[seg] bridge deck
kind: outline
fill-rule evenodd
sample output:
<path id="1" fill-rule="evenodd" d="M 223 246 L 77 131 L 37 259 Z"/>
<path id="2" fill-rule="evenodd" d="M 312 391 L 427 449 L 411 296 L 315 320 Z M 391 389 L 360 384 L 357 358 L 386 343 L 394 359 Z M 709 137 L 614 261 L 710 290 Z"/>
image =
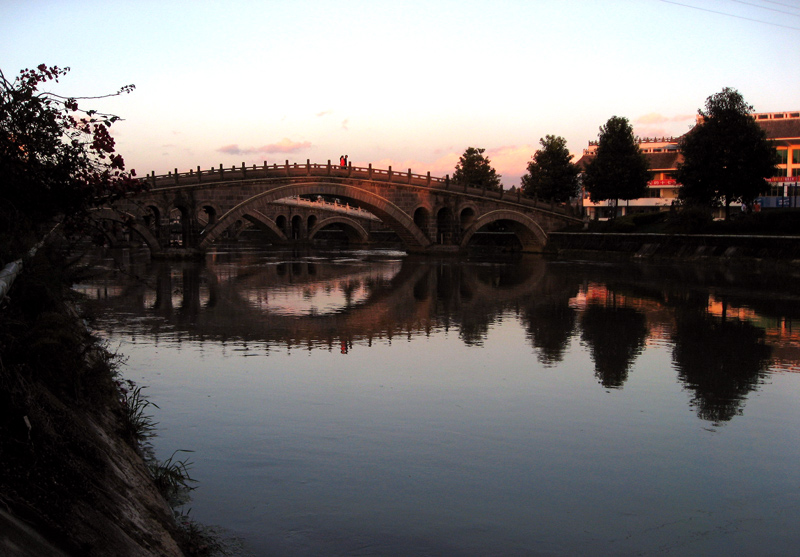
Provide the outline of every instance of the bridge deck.
<path id="1" fill-rule="evenodd" d="M 243 164 L 225 169 L 221 163 L 218 168 L 203 170 L 198 166 L 196 170 L 185 172 L 174 171 L 164 175 L 156 175 L 153 171 L 146 179 L 152 189 L 157 190 L 216 183 L 255 179 L 274 179 L 292 177 L 318 177 L 365 180 L 406 185 L 463 193 L 476 196 L 512 202 L 535 209 L 543 209 L 572 217 L 569 205 L 548 203 L 522 196 L 520 189 L 495 191 L 465 186 L 457 188 L 447 176 L 443 178 L 431 176 L 430 171 L 424 175 L 412 173 L 411 168 L 404 172 L 394 171 L 391 166 L 387 169 L 373 168 L 371 164 L 367 167 L 346 166 L 342 167 L 331 163 L 323 164 L 312 163 L 308 159 L 305 164 L 291 163 L 287 160 L 284 164 L 268 164 L 247 166 Z"/>

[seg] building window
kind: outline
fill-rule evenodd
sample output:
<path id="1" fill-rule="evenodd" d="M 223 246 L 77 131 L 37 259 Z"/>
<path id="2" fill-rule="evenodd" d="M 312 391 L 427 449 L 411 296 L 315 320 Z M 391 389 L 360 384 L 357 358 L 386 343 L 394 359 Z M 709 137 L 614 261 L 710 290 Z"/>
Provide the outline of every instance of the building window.
<path id="1" fill-rule="evenodd" d="M 778 149 L 777 152 L 779 157 L 778 164 L 787 164 L 788 156 L 788 150 L 786 149 Z M 799 152 L 796 149 L 795 153 Z"/>
<path id="2" fill-rule="evenodd" d="M 796 168 L 792 169 L 792 177 L 799 177 L 800 175 L 800 168 Z"/>
<path id="3" fill-rule="evenodd" d="M 792 152 L 792 163 L 795 164 L 800 164 L 800 149 L 793 149 Z"/>

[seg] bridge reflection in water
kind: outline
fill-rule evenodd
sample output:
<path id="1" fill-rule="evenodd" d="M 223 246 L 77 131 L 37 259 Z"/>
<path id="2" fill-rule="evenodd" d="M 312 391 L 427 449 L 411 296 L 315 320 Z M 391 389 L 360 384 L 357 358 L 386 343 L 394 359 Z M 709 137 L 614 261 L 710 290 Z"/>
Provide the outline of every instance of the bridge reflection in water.
<path id="1" fill-rule="evenodd" d="M 696 394 L 692 402 L 700 416 L 712 421 L 729 420 L 737 414 L 745 397 L 763 380 L 771 364 L 790 370 L 800 367 L 800 336 L 791 326 L 800 315 L 800 303 L 754 304 L 741 296 L 731 275 L 689 268 L 633 267 L 621 273 L 601 266 L 554 264 L 535 256 L 491 261 L 415 258 L 393 251 L 362 251 L 319 254 L 287 251 L 215 251 L 204 262 L 132 260 L 128 251 L 125 262 L 135 279 L 120 280 L 119 273 L 78 287 L 113 317 L 115 330 L 160 339 L 243 343 L 253 350 L 281 347 L 349 350 L 354 345 L 452 331 L 468 345 L 481 345 L 491 327 L 504 319 L 516 319 L 526 328 L 529 345 L 544 366 L 558 366 L 573 339 L 579 339 L 590 351 L 599 384 L 606 388 L 623 388 L 633 366 L 648 344 L 670 346 L 680 381 Z M 724 294 L 717 282 L 729 283 L 733 294 Z"/>
<path id="2" fill-rule="evenodd" d="M 164 459 L 178 447 L 193 449 L 193 475 L 201 482 L 190 506 L 196 519 L 236 531 L 258 555 L 626 555 L 649 554 L 688 555 L 793 554 L 800 543 L 797 480 L 800 374 L 799 300 L 789 275 L 740 275 L 731 269 L 547 261 L 535 256 L 509 260 L 411 258 L 400 252 L 214 252 L 202 264 L 122 258 L 124 274 L 105 258 L 106 275 L 80 286 L 96 308 L 96 327 L 129 361 L 122 374 L 148 387 L 160 428 L 154 449 Z"/>

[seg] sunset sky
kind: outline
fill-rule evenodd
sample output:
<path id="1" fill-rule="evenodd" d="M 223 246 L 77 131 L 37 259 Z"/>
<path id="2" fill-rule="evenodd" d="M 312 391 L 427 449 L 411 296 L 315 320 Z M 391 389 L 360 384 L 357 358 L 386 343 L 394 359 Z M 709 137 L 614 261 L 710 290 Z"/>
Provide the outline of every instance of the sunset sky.
<path id="1" fill-rule="evenodd" d="M 0 67 L 8 79 L 40 62 L 73 69 L 54 90 L 69 95 L 101 95 L 133 82 L 137 89 L 127 96 L 83 103 L 124 117 L 112 129 L 119 151 L 138 174 L 246 163 L 326 161 L 347 153 L 352 164 L 451 175 L 460 154 L 469 146 L 483 147 L 507 187 L 517 185 L 542 136 L 563 135 L 576 159 L 610 116 L 627 116 L 640 136 L 680 135 L 688 130 L 705 99 L 727 86 L 737 88 L 758 112 L 800 110 L 800 0 L 721 0 L 395 1 L 149 1 L 0 0 Z"/>

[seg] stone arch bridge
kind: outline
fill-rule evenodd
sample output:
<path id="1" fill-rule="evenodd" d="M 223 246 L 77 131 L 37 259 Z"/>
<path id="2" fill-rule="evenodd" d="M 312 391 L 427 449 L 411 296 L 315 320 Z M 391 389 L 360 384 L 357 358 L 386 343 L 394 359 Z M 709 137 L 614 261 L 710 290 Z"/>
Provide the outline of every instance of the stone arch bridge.
<path id="1" fill-rule="evenodd" d="M 545 204 L 523 197 L 517 192 L 491 191 L 469 187 L 455 187 L 448 179 L 397 171 L 352 166 L 342 167 L 329 164 L 291 164 L 287 161 L 283 164 L 216 168 L 157 176 L 153 173 L 146 178 L 150 187 L 147 191 L 117 202 L 112 207 L 97 212 L 96 219 L 116 221 L 137 233 L 147 244 L 154 256 L 188 256 L 205 252 L 212 244 L 246 221 L 260 228 L 278 241 L 308 241 L 326 226 L 337 224 L 355 241 L 366 241 L 369 212 L 397 234 L 410 253 L 456 252 L 467 247 L 476 232 L 494 223 L 515 234 L 524 251 L 541 251 L 549 233 L 581 220 L 573 215 L 570 207 Z M 323 217 L 312 211 L 297 210 L 282 222 L 275 208 L 275 203 L 302 197 L 324 196 L 338 201 L 346 212 Z M 177 233 L 181 241 L 174 242 Z"/>

